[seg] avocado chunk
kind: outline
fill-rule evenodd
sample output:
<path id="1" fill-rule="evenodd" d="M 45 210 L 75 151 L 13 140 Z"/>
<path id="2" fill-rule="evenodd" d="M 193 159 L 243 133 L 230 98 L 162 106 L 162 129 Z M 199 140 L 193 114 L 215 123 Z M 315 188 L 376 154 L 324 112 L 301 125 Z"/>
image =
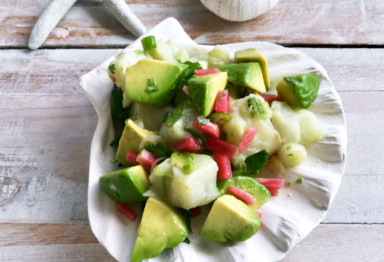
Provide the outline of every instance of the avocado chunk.
<path id="1" fill-rule="evenodd" d="M 188 233 L 187 225 L 181 215 L 177 210 L 155 197 L 149 197 L 145 206 L 142 219 L 138 229 L 137 237 L 134 248 L 131 255 L 131 262 L 138 262 L 144 259 L 152 258 L 158 255 L 166 248 L 173 248 L 183 241 L 184 241 Z"/>
<path id="2" fill-rule="evenodd" d="M 257 62 L 260 64 L 266 90 L 270 90 L 270 83 L 268 69 L 268 63 L 265 57 L 256 49 L 246 49 L 244 50 L 240 50 L 235 53 L 235 62 L 238 63 L 253 62 Z"/>
<path id="3" fill-rule="evenodd" d="M 143 139 L 148 136 L 157 134 L 157 132 L 153 132 L 142 128 L 135 123 L 135 122 L 128 118 L 125 123 L 125 127 L 123 131 L 122 135 L 120 139 L 118 149 L 116 155 L 116 159 L 126 167 L 132 166 L 126 160 L 126 155 L 128 151 L 133 151 L 137 152 L 140 144 Z"/>
<path id="4" fill-rule="evenodd" d="M 276 88 L 278 95 L 280 99 L 287 102 L 290 106 L 295 107 L 304 108 L 308 108 L 317 97 L 320 84 L 320 79 L 315 76 L 307 74 L 302 74 L 297 76 L 289 77 L 285 77 L 277 84 Z"/>
<path id="5" fill-rule="evenodd" d="M 258 182 L 252 177 L 237 176 L 227 180 L 223 180 L 218 182 L 217 186 L 221 195 L 227 194 L 227 188 L 232 185 L 248 193 L 253 196 L 256 200 L 254 204 L 250 207 L 255 210 L 260 208 L 263 204 L 267 202 L 270 197 L 270 191 L 263 185 Z"/>
<path id="6" fill-rule="evenodd" d="M 119 203 L 130 203 L 143 201 L 147 198 L 143 196 L 143 193 L 149 189 L 150 185 L 146 172 L 141 165 L 131 167 L 127 168 L 110 173 L 100 177 L 99 181 L 99 185 L 102 191 L 108 195 L 112 199 Z"/>
<path id="7" fill-rule="evenodd" d="M 118 86 L 119 87 L 124 91 L 125 80 L 126 76 L 126 68 L 135 64 L 139 61 L 146 58 L 142 51 L 136 50 L 127 52 L 120 55 L 108 65 L 108 73 L 111 79 L 113 79 L 117 87 Z"/>
<path id="8" fill-rule="evenodd" d="M 259 63 L 252 62 L 254 63 L 250 63 L 230 64 L 217 67 L 222 71 L 228 73 L 228 82 L 229 82 L 235 85 L 246 87 L 261 93 L 266 93 L 266 88 L 264 82 L 261 68 Z"/>
<path id="9" fill-rule="evenodd" d="M 171 155 L 170 160 L 170 164 L 174 166 L 175 166 L 181 170 L 186 174 L 190 174 L 195 169 L 195 165 L 194 158 L 192 154 L 177 152 L 175 152 Z"/>
<path id="10" fill-rule="evenodd" d="M 213 74 L 198 76 L 194 75 L 188 82 L 188 88 L 190 97 L 198 112 L 200 116 L 206 117 L 212 112 L 215 101 L 218 91 L 224 90 L 227 83 L 228 76 L 226 72 L 221 72 Z"/>
<path id="11" fill-rule="evenodd" d="M 216 242 L 226 242 L 231 241 L 236 242 L 245 241 L 254 235 L 258 230 L 260 226 L 260 218 L 257 213 L 243 202 L 230 195 L 223 195 L 216 200 L 206 219 L 200 232 L 200 237 Z"/>
<path id="12" fill-rule="evenodd" d="M 137 102 L 149 105 L 162 107 L 168 104 L 174 95 L 175 87 L 178 82 L 183 75 L 188 66 L 183 64 L 149 59 L 143 59 L 136 64 L 127 68 L 126 70 L 125 89 L 125 95 L 130 99 Z"/>

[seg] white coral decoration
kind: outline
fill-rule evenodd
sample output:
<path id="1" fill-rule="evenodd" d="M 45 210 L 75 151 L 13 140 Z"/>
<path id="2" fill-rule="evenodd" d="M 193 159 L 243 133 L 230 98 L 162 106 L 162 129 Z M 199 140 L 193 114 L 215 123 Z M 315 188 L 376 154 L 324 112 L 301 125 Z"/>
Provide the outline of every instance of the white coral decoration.
<path id="1" fill-rule="evenodd" d="M 267 12 L 271 9 L 277 4 L 278 0 L 201 0 L 202 4 L 209 10 L 218 16 L 224 19 L 231 21 L 235 21 L 239 22 L 253 19 Z"/>

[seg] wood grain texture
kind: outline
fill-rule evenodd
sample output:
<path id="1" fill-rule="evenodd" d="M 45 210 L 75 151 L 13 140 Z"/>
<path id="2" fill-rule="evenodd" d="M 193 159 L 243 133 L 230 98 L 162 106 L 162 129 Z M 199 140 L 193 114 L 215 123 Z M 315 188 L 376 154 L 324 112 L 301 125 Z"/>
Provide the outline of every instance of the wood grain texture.
<path id="1" fill-rule="evenodd" d="M 0 225 L 0 232 L 3 237 L 0 246 L 0 261 L 115 261 L 99 243 L 93 238 L 88 224 L 18 224 L 6 223 Z M 371 243 L 383 243 L 384 239 L 384 225 L 321 225 L 316 228 L 285 257 L 281 262 L 306 261 L 322 262 L 325 261 L 337 262 L 344 261 L 371 261 L 375 262 L 383 261 L 384 257 L 384 250 L 377 245 Z"/>
<path id="2" fill-rule="evenodd" d="M 384 45 L 384 2 L 380 0 L 361 1 L 357 0 L 331 1 L 333 0 L 317 1 L 304 0 L 298 1 L 280 0 L 276 7 L 266 14 L 251 21 L 236 23 L 226 21 L 216 16 L 206 9 L 198 0 L 137 1 L 128 1 L 132 10 L 149 29 L 167 17 L 174 17 L 179 20 L 188 33 L 200 43 L 214 43 L 218 44 L 245 41 L 269 41 L 282 44 L 292 44 L 309 45 L 313 44 L 336 45 Z M 121 26 L 117 20 L 107 13 L 100 0 L 88 0 L 79 2 L 73 7 L 50 35 L 44 46 L 49 47 L 66 47 L 71 46 L 92 47 L 125 46 L 135 38 Z M 0 47 L 25 47 L 32 27 L 49 0 L 30 1 L 24 0 L 14 0 L 8 1 L 2 0 L 0 7 Z"/>
<path id="3" fill-rule="evenodd" d="M 0 220 L 22 222 L 65 222 L 87 219 L 86 199 L 87 191 L 89 149 L 97 118 L 91 105 L 78 84 L 80 76 L 120 50 L 75 50 L 44 50 L 33 52 L 22 50 L 0 50 L 0 78 L 0 167 Z M 346 173 L 338 195 L 325 220 L 328 223 L 384 223 L 384 210 L 382 206 L 384 195 L 381 187 L 384 177 L 384 165 L 373 148 L 384 148 L 382 135 L 384 112 L 380 102 L 384 100 L 384 86 L 379 84 L 382 78 L 384 49 L 333 49 L 301 48 L 300 50 L 313 57 L 327 69 L 342 99 L 345 108 L 348 128 L 348 147 Z M 354 57 L 360 60 L 360 68 L 356 63 Z"/>

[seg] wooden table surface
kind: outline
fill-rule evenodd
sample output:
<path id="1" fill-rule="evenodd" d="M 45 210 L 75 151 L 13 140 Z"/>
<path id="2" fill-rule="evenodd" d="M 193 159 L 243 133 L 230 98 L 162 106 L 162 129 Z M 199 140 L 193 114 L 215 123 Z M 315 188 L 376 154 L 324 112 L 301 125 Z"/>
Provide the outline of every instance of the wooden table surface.
<path id="1" fill-rule="evenodd" d="M 79 86 L 79 77 L 112 55 L 118 52 L 134 39 L 102 6 L 101 0 L 89 0 L 79 1 L 59 24 L 40 50 L 31 52 L 26 47 L 31 28 L 49 0 L 0 0 L 0 209 L 0 261 L 115 261 L 97 241 L 89 228 L 87 213 L 87 192 L 89 149 L 97 121 L 96 113 Z M 384 103 L 384 0 L 325 0 L 321 1 L 297 0 L 280 0 L 277 6 L 267 14 L 249 22 L 231 23 L 218 18 L 208 11 L 196 0 L 185 0 L 143 1 L 128 1 L 133 12 L 150 28 L 167 17 L 172 16 L 179 20 L 191 37 L 201 44 L 217 44 L 261 40 L 297 48 L 315 59 L 326 68 L 342 100 L 346 114 L 348 139 L 347 162 L 342 184 L 335 200 L 322 224 L 315 229 L 286 256 L 282 261 L 384 261 L 384 159 L 383 155 Z"/>

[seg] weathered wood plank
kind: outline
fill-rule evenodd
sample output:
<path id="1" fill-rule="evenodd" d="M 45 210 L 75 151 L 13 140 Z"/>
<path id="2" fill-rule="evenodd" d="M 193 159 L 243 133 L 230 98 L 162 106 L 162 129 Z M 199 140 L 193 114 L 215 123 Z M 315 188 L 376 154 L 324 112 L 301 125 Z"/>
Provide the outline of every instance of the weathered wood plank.
<path id="1" fill-rule="evenodd" d="M 277 6 L 268 13 L 254 20 L 240 23 L 234 23 L 226 21 L 216 16 L 206 9 L 199 1 L 179 0 L 155 1 L 151 0 L 145 1 L 129 1 L 131 9 L 149 29 L 167 17 L 174 17 L 180 21 L 190 35 L 200 43 L 226 43 L 244 41 L 269 41 L 282 44 L 305 44 L 384 45 L 384 2 L 380 0 L 363 1 L 355 0 L 334 1 L 330 0 L 320 1 L 297 1 L 280 0 Z M 88 0 L 76 4 L 59 24 L 44 45 L 48 47 L 63 46 L 86 46 L 90 47 L 125 46 L 135 38 L 116 21 L 104 8 L 99 0 Z M 41 13 L 49 0 L 32 1 L 21 0 L 1 1 L 0 14 L 0 47 L 26 47 L 31 29 L 37 18 Z"/>
<path id="2" fill-rule="evenodd" d="M 355 262 L 360 261 L 380 262 L 384 260 L 384 250 L 382 247 L 382 243 L 384 243 L 384 225 L 321 225 L 311 232 L 309 236 L 296 246 L 281 262 L 309 261 L 316 262 L 330 261 L 332 262 L 347 261 Z"/>
<path id="3" fill-rule="evenodd" d="M 84 94 L 79 85 L 79 77 L 83 74 L 89 71 L 112 55 L 119 53 L 122 49 L 93 50 L 85 49 L 74 49 L 72 50 L 40 50 L 35 52 L 31 52 L 24 50 L 0 50 L 0 58 L 2 62 L 0 66 L 0 94 L 7 94 L 7 99 L 0 99 L 0 103 L 5 107 L 10 107 L 19 94 L 27 95 L 50 94 L 57 97 L 56 99 L 67 100 L 60 97 L 64 95 L 71 100 L 69 104 L 78 106 L 85 103 L 85 98 L 83 95 L 70 98 L 71 95 Z M 384 70 L 384 49 L 369 49 L 361 48 L 357 49 L 315 48 L 299 48 L 299 50 L 307 54 L 324 66 L 338 91 L 380 91 L 384 90 L 384 85 L 380 84 L 382 80 L 382 73 Z M 23 102 L 23 106 L 31 107 L 33 105 L 27 105 Z M 48 99 L 45 101 L 52 101 Z"/>
<path id="4" fill-rule="evenodd" d="M 3 238 L 0 245 L 0 260 L 5 262 L 12 261 L 115 261 L 100 244 L 97 244 L 97 240 L 93 238 L 87 223 L 71 224 L 18 224 L 6 223 L 5 225 L 0 224 L 0 232 Z M 383 243 L 384 239 L 384 225 L 356 225 L 328 224 L 318 226 L 282 260 L 283 262 L 298 261 L 312 261 L 316 262 L 329 261 L 383 261 L 384 257 L 384 250 L 377 245 L 373 245 L 373 243 Z"/>
<path id="5" fill-rule="evenodd" d="M 0 246 L 26 246 L 35 244 L 44 245 L 69 244 L 94 244 L 98 243 L 91 230 L 88 222 L 80 222 L 79 223 L 63 224 L 53 224 L 43 223 L 39 224 L 33 223 L 0 223 L 0 230 L 2 237 L 0 240 Z"/>
<path id="6" fill-rule="evenodd" d="M 116 260 L 106 251 L 104 247 L 99 244 L 83 244 L 51 245 L 39 245 L 39 243 L 34 243 L 33 245 L 21 246 L 12 246 L 0 247 L 0 260 L 6 262 L 74 262 L 72 261 L 81 262 L 97 261 L 110 262 L 116 262 Z"/>

